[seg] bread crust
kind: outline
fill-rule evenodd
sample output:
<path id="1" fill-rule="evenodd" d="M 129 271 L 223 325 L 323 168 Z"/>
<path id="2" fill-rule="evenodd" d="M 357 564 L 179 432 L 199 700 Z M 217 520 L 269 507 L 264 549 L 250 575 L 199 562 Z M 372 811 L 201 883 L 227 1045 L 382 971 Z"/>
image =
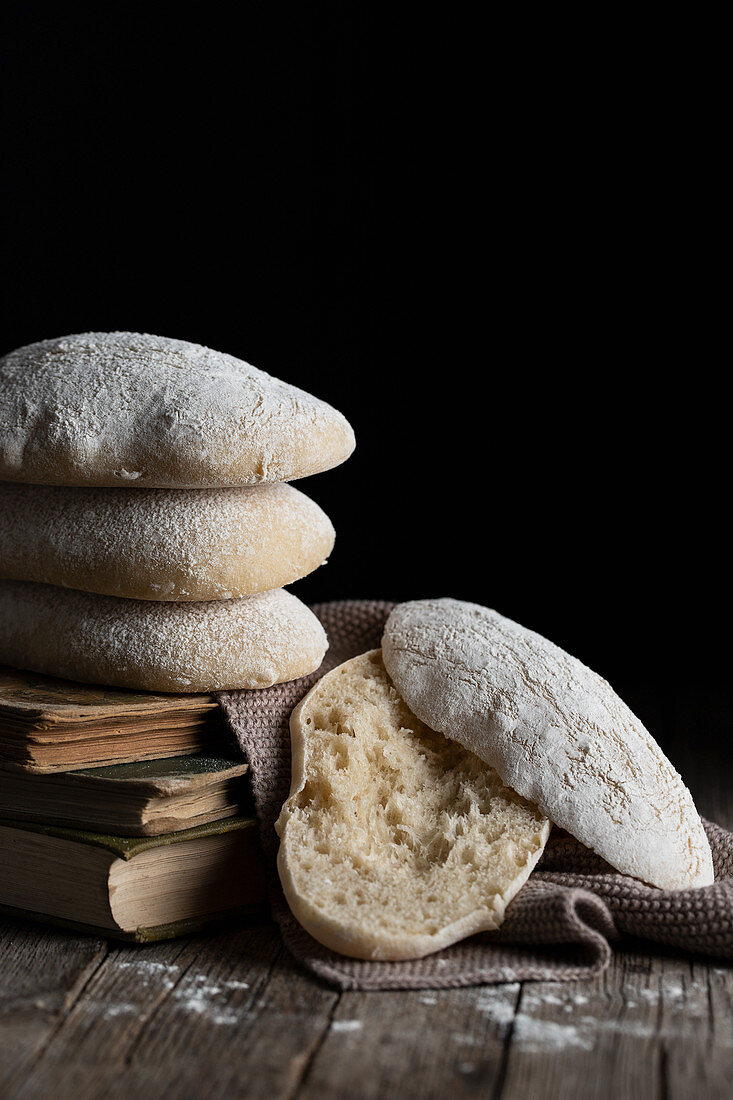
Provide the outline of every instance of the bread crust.
<path id="1" fill-rule="evenodd" d="M 496 769 L 506 784 L 542 808 L 548 817 L 620 871 L 666 890 L 711 885 L 714 877 L 709 844 L 689 791 L 649 732 L 604 679 L 546 639 L 484 606 L 450 599 L 412 601 L 396 606 L 387 620 L 382 641 L 385 666 L 409 706 L 422 719 L 461 743 Z"/>
<path id="2" fill-rule="evenodd" d="M 120 487 L 217 488 L 292 480 L 329 469 L 345 460 L 354 449 L 354 434 L 346 418 L 329 404 L 230 355 L 184 341 L 144 334 L 122 332 L 77 334 L 22 347 L 0 359 L 0 480 L 50 485 Z"/>
<path id="3" fill-rule="evenodd" d="M 290 485 L 276 484 L 221 490 L 97 489 L 0 483 L 0 578 L 33 581 L 124 598 L 163 601 L 202 601 L 238 598 L 288 585 L 324 563 L 334 545 L 335 532 L 329 519 L 314 501 Z"/>
<path id="4" fill-rule="evenodd" d="M 189 693 L 261 688 L 300 677 L 318 669 L 327 648 L 327 637 L 317 617 L 296 597 L 282 588 L 237 600 L 173 603 L 120 599 L 27 582 L 0 581 L 0 663 L 72 680 L 158 692 Z"/>

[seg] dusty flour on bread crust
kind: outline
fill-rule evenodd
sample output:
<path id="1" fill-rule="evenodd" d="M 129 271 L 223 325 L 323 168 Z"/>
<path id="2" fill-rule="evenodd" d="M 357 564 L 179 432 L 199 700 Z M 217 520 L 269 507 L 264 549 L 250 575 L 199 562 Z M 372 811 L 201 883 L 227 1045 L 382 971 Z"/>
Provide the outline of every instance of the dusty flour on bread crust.
<path id="1" fill-rule="evenodd" d="M 30 583 L 0 580 L 0 663 L 83 682 L 98 683 L 159 692 L 209 692 L 217 690 L 261 688 L 309 674 L 320 665 L 328 645 L 320 620 L 295 596 L 281 589 L 236 600 L 172 603 L 120 599 Z"/>
<path id="2" fill-rule="evenodd" d="M 291 480 L 331 468 L 346 459 L 354 447 L 353 431 L 344 417 L 327 403 L 232 356 L 188 342 L 145 334 L 119 332 L 79 334 L 40 342 L 19 349 L 0 359 L 0 480 L 32 482 L 37 484 L 211 488 Z"/>
<path id="3" fill-rule="evenodd" d="M 644 726 L 601 677 L 548 640 L 485 607 L 445 598 L 399 604 L 388 618 L 383 637 L 384 664 L 398 689 L 418 717 L 460 742 L 496 768 L 506 784 L 543 809 L 547 816 L 622 872 L 667 890 L 709 885 L 714 879 L 709 845 L 689 790 Z"/>
<path id="4" fill-rule="evenodd" d="M 35 581 L 126 598 L 153 600 L 204 600 L 237 598 L 289 584 L 323 563 L 333 547 L 335 534 L 331 522 L 317 504 L 291 485 L 276 483 L 244 488 L 209 490 L 127 489 L 44 486 L 0 482 L 0 578 Z"/>
<path id="5" fill-rule="evenodd" d="M 278 867 L 286 898 L 295 916 L 315 939 L 338 952 L 360 958 L 397 960 L 424 956 L 481 930 L 496 929 L 502 922 L 506 905 L 525 882 L 541 854 L 549 834 L 550 821 L 503 784 L 496 772 L 461 746 L 424 726 L 409 710 L 386 675 L 379 649 L 345 662 L 322 678 L 291 715 L 292 787 L 276 827 L 281 839 Z"/>

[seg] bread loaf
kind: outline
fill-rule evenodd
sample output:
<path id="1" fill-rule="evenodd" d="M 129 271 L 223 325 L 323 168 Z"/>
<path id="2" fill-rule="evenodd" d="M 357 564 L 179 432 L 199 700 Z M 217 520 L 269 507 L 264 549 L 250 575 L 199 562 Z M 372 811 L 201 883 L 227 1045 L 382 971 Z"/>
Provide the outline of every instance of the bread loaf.
<path id="1" fill-rule="evenodd" d="M 414 714 L 465 746 L 498 771 L 505 783 L 542 809 L 547 816 L 620 871 L 667 890 L 709 885 L 714 880 L 710 847 L 689 791 L 648 731 L 604 679 L 545 638 L 483 606 L 450 599 L 418 600 L 396 606 L 387 621 L 382 641 L 385 668 Z"/>
<path id="2" fill-rule="evenodd" d="M 507 904 L 524 883 L 541 854 L 550 830 L 548 819 L 503 784 L 496 772 L 463 747 L 426 727 L 409 710 L 386 675 L 379 649 L 345 662 L 319 680 L 291 714 L 292 787 L 276 826 L 280 839 L 278 867 L 285 895 L 294 915 L 315 939 L 336 951 L 359 958 L 394 960 L 421 957 L 481 930 L 498 928 Z"/>
<path id="3" fill-rule="evenodd" d="M 303 676 L 319 667 L 328 645 L 324 631 L 316 616 L 290 592 L 280 589 L 236 600 L 170 603 L 120 599 L 33 583 L 0 581 L 0 663 L 73 680 L 159 692 L 207 693 L 218 690 L 262 688 Z"/>
<path id="4" fill-rule="evenodd" d="M 178 601 L 232 599 L 288 585 L 324 562 L 334 544 L 334 527 L 318 505 L 289 484 L 273 484 L 244 488 L 209 490 L 130 489 L 49 487 L 0 482 L 0 578 L 34 581 L 132 599 Z"/>
<path id="5" fill-rule="evenodd" d="M 354 448 L 354 433 L 345 418 L 328 404 L 295 387 L 270 376 L 235 357 L 188 342 L 143 334 L 121 332 L 80 334 L 31 344 L 0 358 L 0 480 L 75 486 L 135 486 L 181 488 L 221 488 L 295 479 L 329 469 L 346 459 Z"/>

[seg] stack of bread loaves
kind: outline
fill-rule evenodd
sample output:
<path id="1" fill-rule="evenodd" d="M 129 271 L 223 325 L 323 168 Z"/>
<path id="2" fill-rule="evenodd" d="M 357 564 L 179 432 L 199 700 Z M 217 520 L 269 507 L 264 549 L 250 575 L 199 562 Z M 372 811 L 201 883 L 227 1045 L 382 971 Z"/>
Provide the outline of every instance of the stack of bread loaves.
<path id="1" fill-rule="evenodd" d="M 89 333 L 31 344 L 0 359 L 0 648 L 0 662 L 80 681 L 156 691 L 191 692 L 263 687 L 308 674 L 320 665 L 328 644 L 323 628 L 307 606 L 283 588 L 325 562 L 335 539 L 331 521 L 314 502 L 286 482 L 332 468 L 353 451 L 354 435 L 346 419 L 328 404 L 231 356 L 183 341 L 131 333 Z"/>

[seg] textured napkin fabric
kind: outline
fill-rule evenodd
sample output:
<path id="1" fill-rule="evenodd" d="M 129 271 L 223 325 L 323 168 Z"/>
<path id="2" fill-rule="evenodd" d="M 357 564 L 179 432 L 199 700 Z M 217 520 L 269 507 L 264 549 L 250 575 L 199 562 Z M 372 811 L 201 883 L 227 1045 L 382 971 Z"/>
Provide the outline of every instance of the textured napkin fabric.
<path id="1" fill-rule="evenodd" d="M 582 979 L 599 973 L 608 965 L 611 955 L 610 941 L 629 935 L 716 957 L 733 957 L 733 834 L 713 824 L 704 823 L 713 853 L 716 881 L 713 886 L 689 891 L 661 891 L 613 871 L 605 862 L 569 836 L 553 828 L 545 853 L 523 888 L 507 908 L 505 920 L 499 932 L 481 933 L 425 958 L 403 962 L 373 962 L 346 958 L 320 945 L 293 918 L 281 891 L 275 863 L 279 841 L 273 827 L 290 787 L 289 715 L 294 706 L 323 674 L 349 658 L 380 645 L 383 626 L 392 605 L 376 601 L 342 601 L 313 607 L 328 633 L 330 647 L 321 669 L 307 677 L 264 690 L 221 693 L 218 699 L 248 763 L 268 872 L 271 909 L 288 950 L 307 968 L 341 989 L 439 988 L 505 981 Z"/>

